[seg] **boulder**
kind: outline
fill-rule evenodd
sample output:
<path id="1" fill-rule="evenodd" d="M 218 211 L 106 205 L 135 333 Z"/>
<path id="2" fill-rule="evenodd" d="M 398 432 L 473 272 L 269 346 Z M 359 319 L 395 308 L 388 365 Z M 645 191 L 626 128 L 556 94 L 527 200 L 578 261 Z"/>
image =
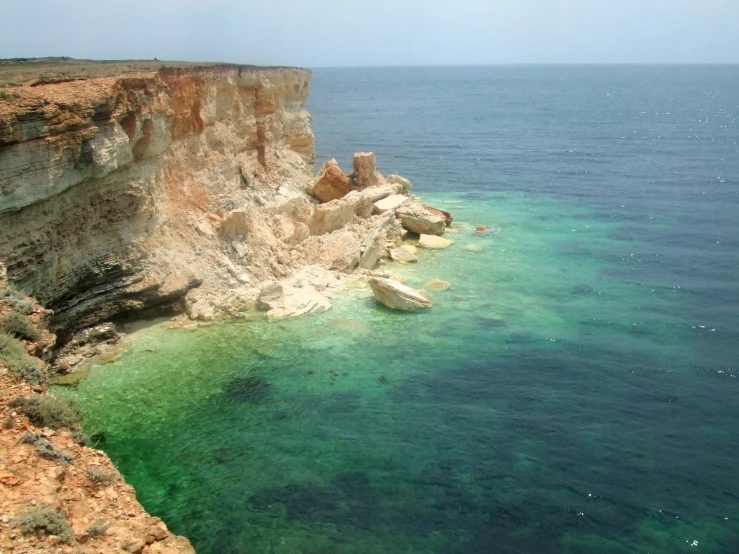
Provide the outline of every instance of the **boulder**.
<path id="1" fill-rule="evenodd" d="M 329 201 L 342 198 L 354 189 L 353 183 L 350 177 L 343 172 L 334 158 L 324 163 L 314 181 L 311 189 L 313 194 L 323 202 L 329 202 Z"/>
<path id="2" fill-rule="evenodd" d="M 411 182 L 407 179 L 399 175 L 395 174 L 390 174 L 385 178 L 387 183 L 396 184 L 402 185 L 401 192 L 409 192 L 412 186 Z"/>
<path id="3" fill-rule="evenodd" d="M 425 288 L 429 290 L 436 291 L 445 291 L 451 287 L 450 283 L 440 279 L 435 278 L 426 283 Z"/>
<path id="4" fill-rule="evenodd" d="M 382 228 L 380 228 L 375 230 L 365 238 L 361 247 L 362 252 L 358 267 L 364 269 L 373 269 L 376 265 L 384 249 L 385 235 Z"/>
<path id="5" fill-rule="evenodd" d="M 446 248 L 452 244 L 453 244 L 453 241 L 434 235 L 421 234 L 418 244 L 419 247 L 429 249 L 441 249 Z"/>
<path id="6" fill-rule="evenodd" d="M 379 302 L 388 307 L 394 309 L 408 311 L 422 309 L 431 307 L 432 303 L 417 290 L 402 284 L 397 281 L 382 277 L 373 277 L 369 282 L 375 297 Z"/>
<path id="7" fill-rule="evenodd" d="M 407 246 L 402 246 L 396 249 L 392 249 L 390 252 L 391 259 L 397 262 L 404 263 L 414 263 L 418 261 L 415 253 L 410 250 Z"/>
<path id="8" fill-rule="evenodd" d="M 280 306 L 282 302 L 284 292 L 283 287 L 280 283 L 274 282 L 268 284 L 260 291 L 257 302 L 257 308 L 264 311 L 272 310 Z"/>
<path id="9" fill-rule="evenodd" d="M 451 226 L 453 219 L 450 213 L 446 211 L 442 210 L 426 204 L 421 204 L 426 210 L 439 215 L 444 218 L 447 227 Z"/>
<path id="10" fill-rule="evenodd" d="M 442 235 L 446 228 L 446 221 L 443 216 L 428 209 L 425 205 L 418 203 L 413 203 L 402 206 L 396 210 L 396 215 L 399 219 L 403 227 L 409 231 L 419 234 L 434 235 Z"/>
<path id="11" fill-rule="evenodd" d="M 247 235 L 249 228 L 249 213 L 244 209 L 235 209 L 226 214 L 220 223 L 219 230 L 220 234 L 226 238 L 233 238 L 239 236 Z"/>
<path id="12" fill-rule="evenodd" d="M 397 184 L 383 184 L 361 191 L 361 193 L 373 203 L 394 194 L 399 194 L 402 190 L 401 186 Z"/>
<path id="13" fill-rule="evenodd" d="M 409 197 L 401 194 L 393 194 L 375 202 L 374 203 L 374 208 L 377 213 L 384 213 L 390 210 L 396 209 L 410 201 Z"/>
<path id="14" fill-rule="evenodd" d="M 280 295 L 280 300 L 266 313 L 268 320 L 277 320 L 296 317 L 305 315 L 322 313 L 329 310 L 332 306 L 329 300 L 312 287 L 292 287 L 288 286 L 284 288 L 284 293 Z"/>
<path id="15" fill-rule="evenodd" d="M 380 180 L 380 176 L 376 169 L 376 161 L 375 154 L 371 152 L 359 152 L 354 154 L 353 161 L 354 171 L 353 176 L 359 187 L 370 187 L 379 184 Z"/>
<path id="16" fill-rule="evenodd" d="M 372 205 L 369 198 L 356 191 L 353 191 L 344 198 L 335 200 L 316 206 L 310 228 L 312 234 L 320 235 L 337 230 L 347 225 L 353 221 L 355 214 L 363 217 L 367 217 L 371 211 Z"/>

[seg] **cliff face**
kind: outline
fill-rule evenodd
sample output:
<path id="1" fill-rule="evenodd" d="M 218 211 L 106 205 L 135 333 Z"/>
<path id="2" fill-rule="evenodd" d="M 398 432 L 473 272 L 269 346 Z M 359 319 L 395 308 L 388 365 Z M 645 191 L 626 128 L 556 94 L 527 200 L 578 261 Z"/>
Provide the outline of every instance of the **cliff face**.
<path id="1" fill-rule="evenodd" d="M 56 312 L 51 327 L 61 331 L 72 330 L 127 313 L 173 306 L 213 272 L 214 246 L 219 244 L 216 230 L 221 217 L 236 206 L 270 204 L 273 197 L 303 196 L 311 182 L 315 150 L 308 112 L 303 107 L 309 91 L 310 71 L 298 69 L 206 66 L 57 82 L 38 82 L 12 88 L 0 97 L 0 259 L 6 263 L 9 281 Z M 232 263 L 222 262 L 233 273 Z"/>

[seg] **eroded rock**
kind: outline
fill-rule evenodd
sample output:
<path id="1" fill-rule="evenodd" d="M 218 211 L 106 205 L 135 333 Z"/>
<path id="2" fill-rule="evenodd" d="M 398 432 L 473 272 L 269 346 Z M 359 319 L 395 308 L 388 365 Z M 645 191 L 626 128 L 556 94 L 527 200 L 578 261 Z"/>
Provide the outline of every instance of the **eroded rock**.
<path id="1" fill-rule="evenodd" d="M 373 277 L 369 282 L 375 297 L 379 302 L 388 307 L 396 310 L 411 311 L 428 308 L 432 307 L 432 303 L 417 290 L 391 279 L 382 277 Z"/>
<path id="2" fill-rule="evenodd" d="M 432 209 L 420 203 L 412 203 L 400 207 L 396 210 L 396 214 L 404 228 L 414 233 L 430 235 L 439 235 L 443 234 L 447 226 L 445 217 L 438 210 Z"/>
<path id="3" fill-rule="evenodd" d="M 325 161 L 312 185 L 312 193 L 323 202 L 327 202 L 342 198 L 355 189 L 351 177 L 343 172 L 335 159 Z"/>
<path id="4" fill-rule="evenodd" d="M 399 208 L 410 201 L 408 196 L 401 194 L 393 194 L 375 202 L 374 203 L 375 211 L 378 213 L 382 213 Z"/>
<path id="5" fill-rule="evenodd" d="M 409 246 L 404 245 L 390 251 L 391 259 L 397 262 L 404 263 L 416 263 L 418 260 L 414 252 L 410 250 Z"/>
<path id="6" fill-rule="evenodd" d="M 418 242 L 418 246 L 422 248 L 431 249 L 443 249 L 449 247 L 454 241 L 435 235 L 421 234 Z"/>
<path id="7" fill-rule="evenodd" d="M 357 183 L 361 187 L 368 187 L 375 186 L 380 183 L 381 177 L 377 171 L 376 166 L 376 158 L 374 152 L 359 152 L 354 154 L 353 161 L 354 171 L 353 176 Z"/>

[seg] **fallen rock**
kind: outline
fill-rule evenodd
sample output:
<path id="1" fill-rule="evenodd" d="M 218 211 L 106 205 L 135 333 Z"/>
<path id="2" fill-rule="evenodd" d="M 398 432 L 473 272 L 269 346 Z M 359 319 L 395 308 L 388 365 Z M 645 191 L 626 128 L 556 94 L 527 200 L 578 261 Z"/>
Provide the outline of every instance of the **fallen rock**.
<path id="1" fill-rule="evenodd" d="M 366 237 L 361 247 L 361 257 L 358 266 L 363 269 L 372 269 L 376 266 L 381 254 L 383 253 L 385 234 L 381 227 Z"/>
<path id="2" fill-rule="evenodd" d="M 439 279 L 435 278 L 426 283 L 425 288 L 434 291 L 443 291 L 447 290 L 452 286 L 449 282 Z"/>
<path id="3" fill-rule="evenodd" d="M 342 198 L 354 189 L 351 177 L 343 172 L 334 158 L 325 162 L 314 181 L 311 189 L 313 194 L 323 202 L 327 202 Z"/>
<path id="4" fill-rule="evenodd" d="M 399 207 L 396 211 L 396 215 L 399 219 L 403 227 L 409 231 L 419 234 L 434 235 L 442 235 L 446 228 L 446 221 L 443 215 L 434 212 L 428 209 L 425 205 L 418 203 L 413 203 Z"/>
<path id="5" fill-rule="evenodd" d="M 376 169 L 376 158 L 374 152 L 359 152 L 354 154 L 353 159 L 354 172 L 353 176 L 355 180 L 360 187 L 370 187 L 379 184 L 380 180 L 380 176 Z"/>
<path id="6" fill-rule="evenodd" d="M 432 303 L 418 291 L 391 279 L 380 277 L 373 277 L 369 282 L 375 297 L 379 302 L 388 307 L 394 309 L 408 311 L 428 308 L 432 307 Z"/>
<path id="7" fill-rule="evenodd" d="M 402 186 L 401 192 L 408 192 L 412 186 L 411 181 L 399 175 L 395 174 L 390 174 L 385 178 L 387 183 L 398 184 Z"/>
<path id="8" fill-rule="evenodd" d="M 385 185 L 380 185 L 361 191 L 362 195 L 369 199 L 373 203 L 378 201 L 391 195 L 402 193 L 402 186 L 398 184 L 383 184 Z"/>
<path id="9" fill-rule="evenodd" d="M 261 290 L 257 302 L 257 308 L 264 311 L 272 310 L 277 308 L 281 305 L 283 298 L 283 286 L 279 283 L 270 283 Z"/>
<path id="10" fill-rule="evenodd" d="M 407 244 L 403 244 L 402 247 L 414 254 L 416 254 L 418 253 L 418 249 L 415 245 L 409 244 L 405 243 Z"/>
<path id="11" fill-rule="evenodd" d="M 435 235 L 421 234 L 418 242 L 418 246 L 422 248 L 431 249 L 441 249 L 446 248 L 452 244 L 453 244 L 453 241 Z"/>
<path id="12" fill-rule="evenodd" d="M 353 221 L 355 215 L 362 217 L 367 217 L 371 214 L 372 208 L 372 204 L 369 198 L 356 191 L 353 191 L 343 198 L 334 200 L 317 206 L 314 212 L 310 227 L 311 233 L 317 235 L 326 234 L 344 227 Z"/>
<path id="13" fill-rule="evenodd" d="M 215 318 L 215 309 L 208 300 L 202 298 L 195 301 L 195 302 L 188 306 L 188 315 L 192 320 L 211 321 Z"/>
<path id="14" fill-rule="evenodd" d="M 311 314 L 316 314 L 328 311 L 332 306 L 328 298 L 320 293 L 312 287 L 285 287 L 284 292 L 274 307 L 267 312 L 267 318 L 271 320 L 277 320 L 296 317 Z"/>
<path id="15" fill-rule="evenodd" d="M 415 253 L 411 251 L 408 247 L 404 245 L 390 251 L 391 259 L 397 262 L 404 263 L 415 263 L 418 261 Z"/>
<path id="16" fill-rule="evenodd" d="M 426 210 L 439 215 L 444 218 L 447 227 L 451 226 L 452 222 L 453 222 L 453 218 L 449 212 L 442 210 L 426 204 L 421 204 Z"/>
<path id="17" fill-rule="evenodd" d="M 378 213 L 384 213 L 390 210 L 396 209 L 410 201 L 409 197 L 401 194 L 393 194 L 375 202 L 374 203 L 375 211 Z"/>

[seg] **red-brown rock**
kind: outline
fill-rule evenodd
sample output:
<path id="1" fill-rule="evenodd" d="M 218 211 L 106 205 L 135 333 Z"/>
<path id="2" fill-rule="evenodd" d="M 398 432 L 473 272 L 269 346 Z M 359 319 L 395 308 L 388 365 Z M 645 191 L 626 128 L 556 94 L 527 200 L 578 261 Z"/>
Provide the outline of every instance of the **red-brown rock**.
<path id="1" fill-rule="evenodd" d="M 335 159 L 332 159 L 325 162 L 314 181 L 312 189 L 312 193 L 323 202 L 329 202 L 329 201 L 342 198 L 354 189 L 351 178 L 342 171 Z"/>

